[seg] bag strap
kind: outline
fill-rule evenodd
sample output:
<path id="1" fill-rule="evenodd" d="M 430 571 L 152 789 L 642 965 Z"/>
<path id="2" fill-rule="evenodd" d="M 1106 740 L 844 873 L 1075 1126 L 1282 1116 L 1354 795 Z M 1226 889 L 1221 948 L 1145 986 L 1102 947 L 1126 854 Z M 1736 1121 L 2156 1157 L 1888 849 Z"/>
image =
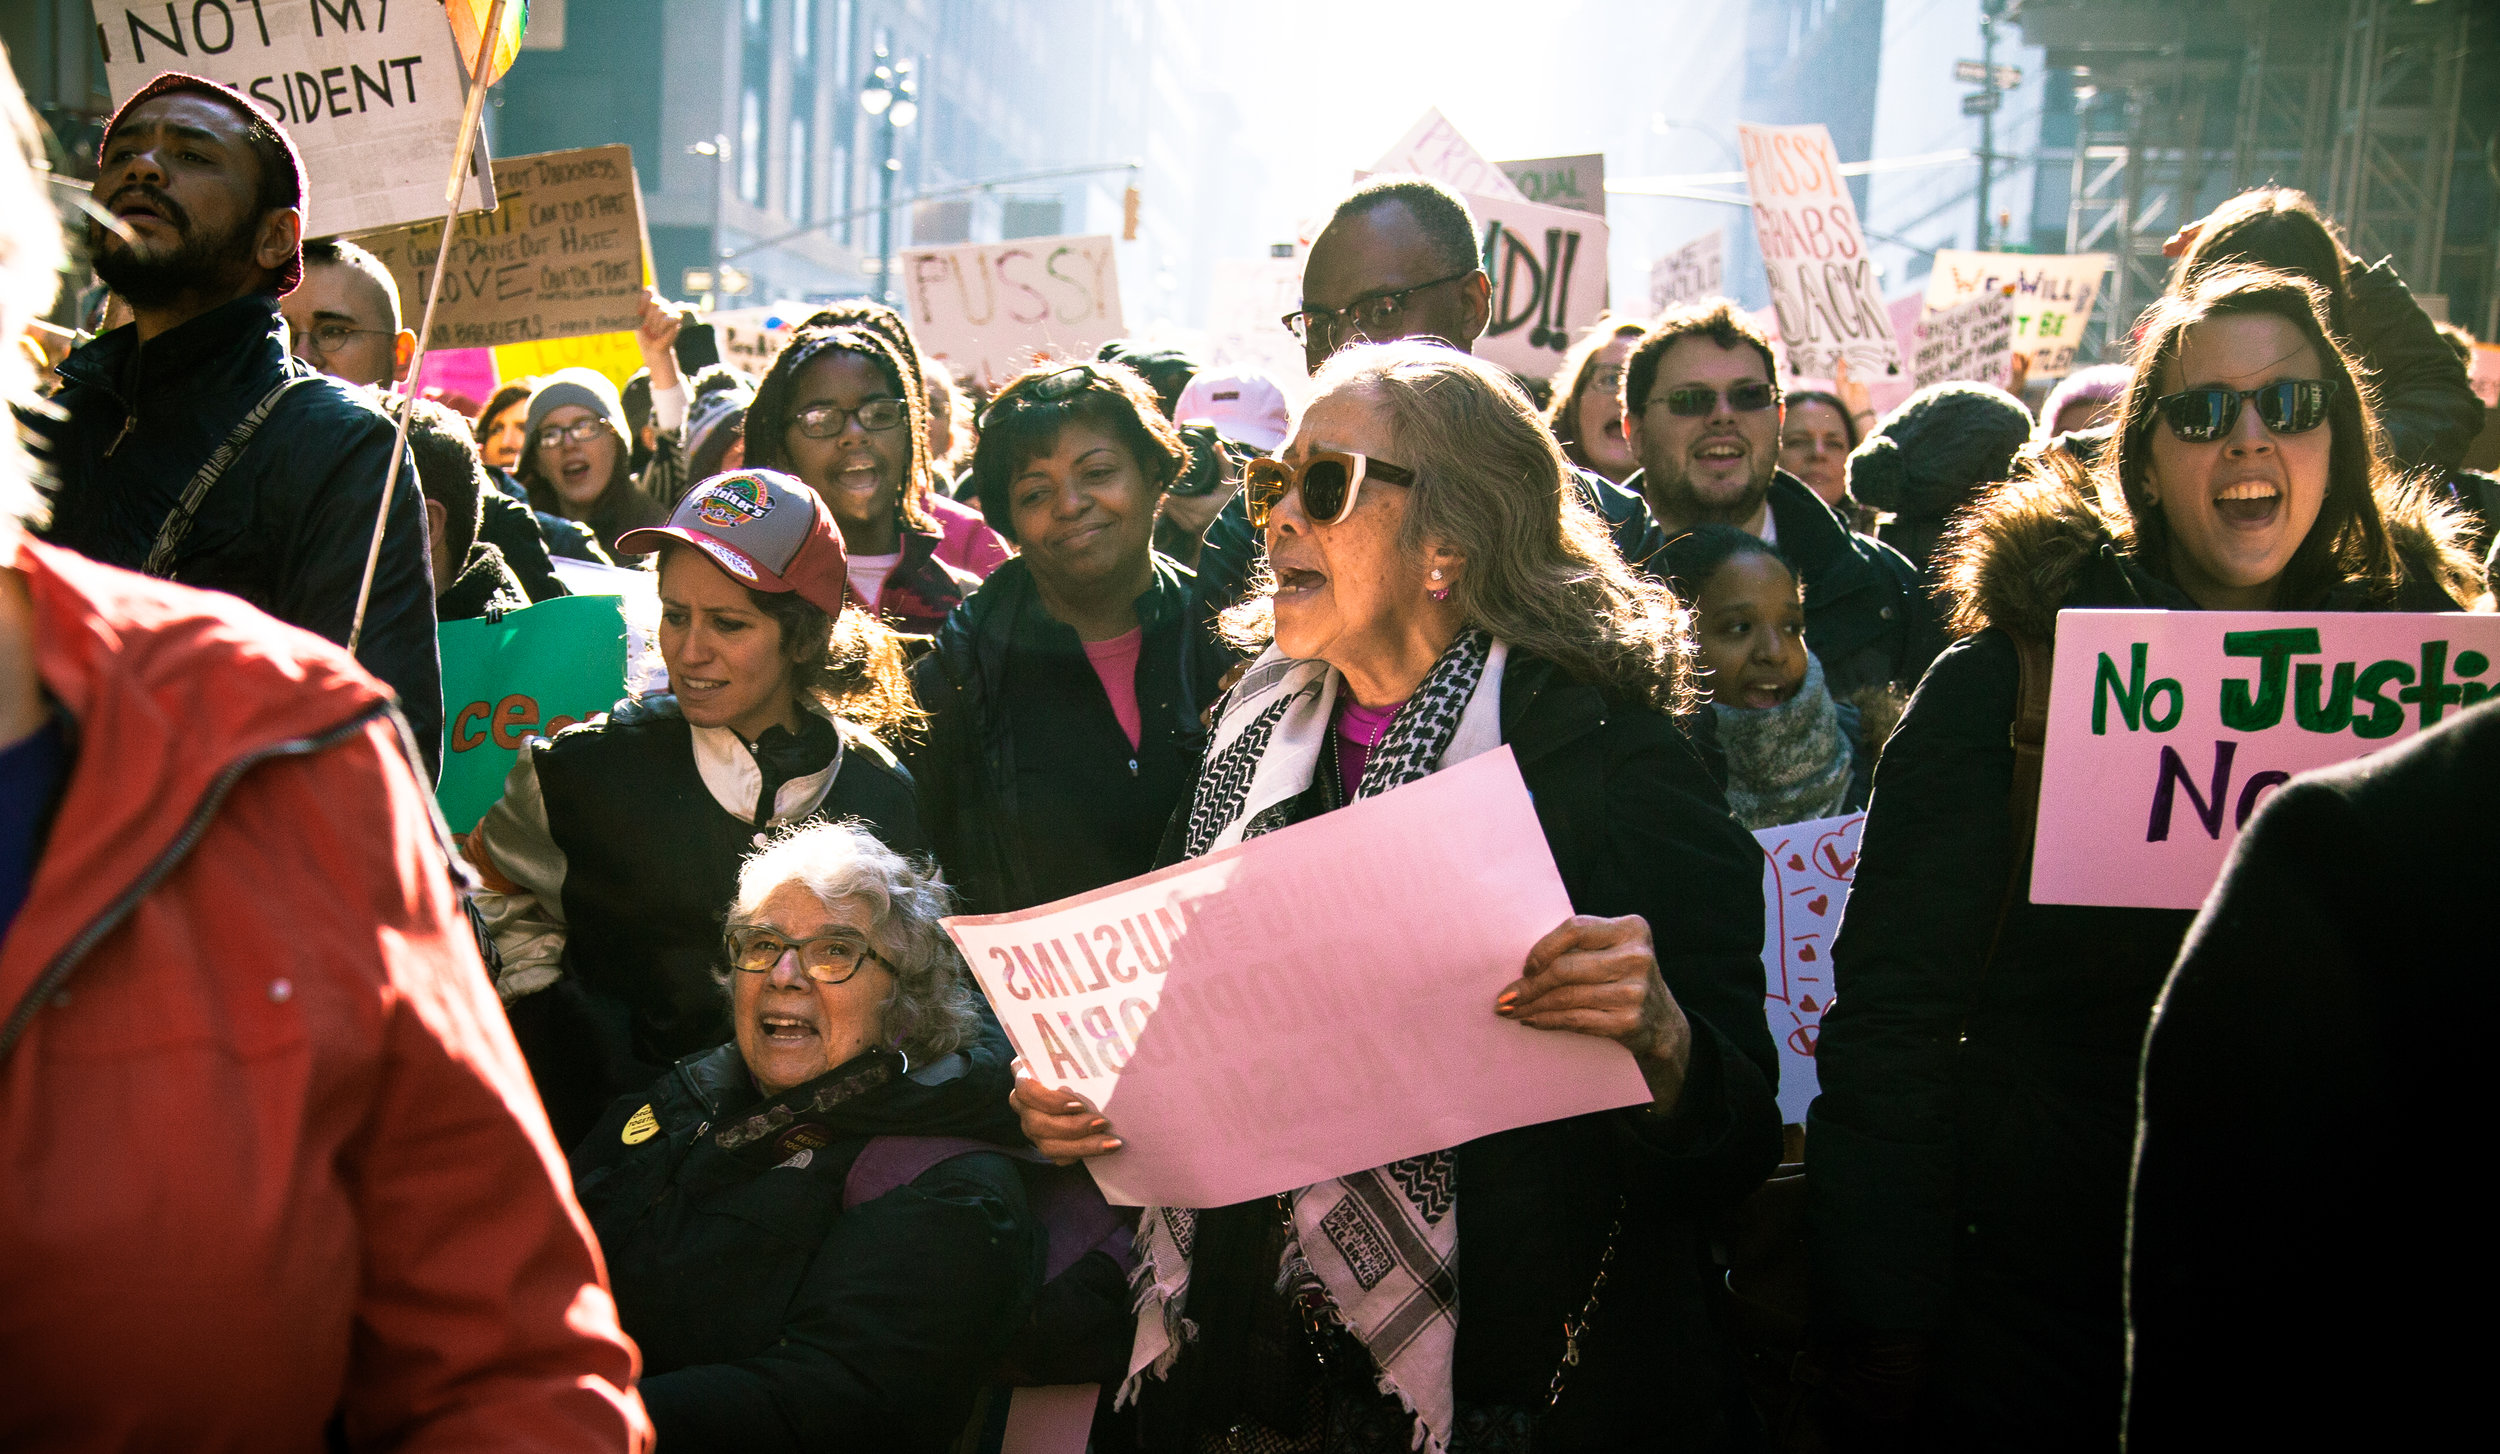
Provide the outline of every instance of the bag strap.
<path id="1" fill-rule="evenodd" d="M 2053 655 L 2052 642 L 2008 632 L 2018 654 L 2018 684 L 2015 714 L 2009 728 L 2009 742 L 2014 752 L 2014 767 L 2008 802 L 2013 838 L 2009 872 L 1984 965 L 1993 964 L 2014 905 L 2024 898 L 2033 857 L 2038 818 Z"/>
<path id="2" fill-rule="evenodd" d="M 318 375 L 306 374 L 285 378 L 250 410 L 190 481 L 177 505 L 166 517 L 142 566 L 143 574 L 170 580 L 173 557 L 190 531 L 196 512 L 213 486 L 236 459 L 285 394 Z"/>
<path id="3" fill-rule="evenodd" d="M 842 1205 L 846 1212 L 907 1184 L 934 1167 L 956 1157 L 977 1152 L 1007 1150 L 998 1144 L 957 1137 L 902 1135 L 880 1135 L 871 1138 L 853 1162 L 845 1178 Z"/>

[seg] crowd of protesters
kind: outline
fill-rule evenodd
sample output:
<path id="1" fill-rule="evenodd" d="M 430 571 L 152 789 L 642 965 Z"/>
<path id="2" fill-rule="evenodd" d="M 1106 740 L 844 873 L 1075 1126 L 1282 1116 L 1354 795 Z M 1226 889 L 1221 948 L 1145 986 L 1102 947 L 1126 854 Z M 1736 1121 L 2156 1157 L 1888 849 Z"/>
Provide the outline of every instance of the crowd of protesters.
<path id="1" fill-rule="evenodd" d="M 1491 299 L 1468 204 L 1436 181 L 1377 175 L 1342 198 L 1309 248 L 1296 312 L 1308 388 L 1135 339 L 1029 369 L 977 398 L 889 307 L 854 299 L 798 321 L 762 373 L 678 363 L 688 313 L 649 293 L 631 382 L 568 367 L 468 402 L 408 397 L 412 321 L 389 271 L 352 241 L 301 238 L 305 174 L 287 135 L 232 90 L 175 74 L 142 87 L 103 128 L 88 249 L 125 322 L 78 341 L 38 389 L 13 339 L 47 305 L 58 262 L 22 97 L 0 95 L 0 325 L 17 428 L 0 448 L 0 1362 L 0 1447 L 992 1449 L 1019 1387 L 1096 1384 L 1095 1451 L 2165 1448 L 2433 1427 L 2434 1399 L 2389 1409 L 2391 1387 L 2464 1382 L 2461 1346 L 2420 1320 L 2466 1227 L 2392 1196 L 2462 1074 L 2399 1027 L 2438 995 L 2427 969 L 2381 972 L 2381 925 L 2473 952 L 2395 835 L 2481 855 L 2500 792 L 2497 706 L 2270 798 L 2205 912 L 2035 904 L 2028 889 L 2048 662 L 2061 609 L 2486 611 L 2495 482 L 2464 467 L 2482 418 L 2463 364 L 2388 264 L 2357 259 L 2305 196 L 2262 187 L 2179 231 L 2175 277 L 2116 361 L 2020 396 L 1977 382 L 1930 386 L 1878 419 L 1849 386 L 1798 388 L 1749 314 L 1722 298 L 1597 321 L 1542 381 L 1475 359 Z M 1649 1096 L 1231 1206 L 1110 1208 L 1081 1166 L 1125 1145 L 1103 1106 L 1024 1071 L 939 921 L 1053 903 L 1297 824 L 1508 747 L 1571 905 L 1482 1013 L 1624 1047 Z M 428 804 L 445 715 L 435 629 L 563 597 L 599 568 L 646 581 L 666 684 L 520 748 L 497 802 L 455 843 Z M 1866 813 L 1805 1123 L 1783 1127 L 1764 999 L 1761 828 Z M 1804 1187 L 1794 1337 L 1768 1350 L 1728 1291 L 1771 1177 Z M 1278 937 L 1361 934 L 1277 914 Z"/>

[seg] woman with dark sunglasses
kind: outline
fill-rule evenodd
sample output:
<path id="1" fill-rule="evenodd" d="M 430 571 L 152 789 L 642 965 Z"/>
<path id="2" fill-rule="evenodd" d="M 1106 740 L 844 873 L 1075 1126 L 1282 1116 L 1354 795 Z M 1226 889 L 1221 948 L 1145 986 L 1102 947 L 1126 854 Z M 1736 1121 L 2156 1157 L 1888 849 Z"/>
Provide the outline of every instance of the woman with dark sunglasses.
<path id="1" fill-rule="evenodd" d="M 1761 857 L 1672 715 L 1695 701 L 1685 616 L 1665 587 L 1624 564 L 1529 400 L 1508 375 L 1454 349 L 1410 341 L 1349 347 L 1329 359 L 1281 460 L 1253 461 L 1246 503 L 1264 530 L 1270 575 L 1228 625 L 1263 654 L 1225 697 L 1197 780 L 1165 843 L 1167 860 L 1210 853 L 1505 747 L 1513 753 L 1574 911 L 1528 952 L 1513 983 L 1455 990 L 1478 1008 L 1543 1033 L 1596 1035 L 1631 1051 L 1653 1097 L 1640 1107 L 1540 1123 L 1257 1200 L 1213 1208 L 1146 1208 L 1140 1221 L 1139 1348 L 1164 1350 L 1128 1383 L 1138 1434 L 1116 1447 L 1189 1454 L 1208 1449 L 1547 1451 L 1740 1448 L 1728 1415 L 1741 1395 L 1708 1298 L 1707 1219 L 1746 1196 L 1777 1160 L 1780 1140 L 1761 983 Z M 1015 1096 L 1028 1137 L 1058 1159 L 1120 1154 L 1119 1127 L 1066 1087 L 1022 1081 Z M 1274 925 L 1278 955 L 1323 936 L 1360 942 L 1364 929 L 1278 904 L 1252 907 Z M 1347 1066 L 1348 1084 L 1381 1068 Z"/>
<path id="2" fill-rule="evenodd" d="M 1050 901 L 1146 872 L 1204 741 L 1203 715 L 1231 658 L 1195 627 L 1192 572 L 1151 548 L 1162 500 L 1188 458 L 1183 443 L 1143 380 L 1123 364 L 1038 367 L 1010 383 L 985 412 L 971 473 L 986 519 L 1021 552 L 998 567 L 947 623 L 912 675 L 931 727 L 910 756 L 924 821 L 951 880 L 972 912 L 1004 912 Z"/>
<path id="3" fill-rule="evenodd" d="M 2117 1438 L 2125 1347 L 2121 1289 L 2139 1057 L 2154 999 L 2195 915 L 2183 910 L 2035 905 L 2028 896 L 2029 841 L 2017 824 L 2037 810 L 2038 771 L 2021 787 L 2009 733 L 2027 689 L 2045 712 L 2046 670 L 2060 608 L 2450 611 L 2482 595 L 2482 571 L 2456 545 L 2456 523 L 2382 463 L 2373 401 L 2326 320 L 2324 292 L 2290 273 L 2225 268 L 2149 312 L 2112 445 L 2088 474 L 2059 453 L 1974 505 L 1947 540 L 1943 571 L 1961 638 L 1933 664 L 1881 759 L 1848 914 L 1833 953 L 1838 993 L 1816 1048 L 1821 1084 L 1806 1136 L 1818 1301 L 1836 1416 L 1932 1448 L 2109 1449 Z"/>
<path id="4" fill-rule="evenodd" d="M 940 558 L 947 531 L 928 509 L 930 463 L 926 404 L 917 369 L 892 336 L 869 326 L 821 322 L 822 314 L 795 332 L 756 391 L 745 422 L 746 464 L 794 474 L 825 501 L 840 529 L 848 553 L 851 595 L 897 632 L 932 634 L 979 581 L 975 575 Z"/>

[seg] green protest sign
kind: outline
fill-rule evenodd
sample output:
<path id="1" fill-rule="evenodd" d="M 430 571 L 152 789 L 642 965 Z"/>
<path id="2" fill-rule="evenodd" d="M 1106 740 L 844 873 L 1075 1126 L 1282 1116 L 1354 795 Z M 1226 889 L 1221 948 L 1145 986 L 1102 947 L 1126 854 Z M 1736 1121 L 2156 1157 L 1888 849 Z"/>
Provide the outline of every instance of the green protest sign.
<path id="1" fill-rule="evenodd" d="M 553 599 L 491 620 L 443 622 L 439 631 L 446 728 L 437 800 L 454 833 L 465 835 L 497 800 L 522 742 L 610 709 L 623 694 L 626 653 L 623 605 L 616 596 L 584 595 Z"/>

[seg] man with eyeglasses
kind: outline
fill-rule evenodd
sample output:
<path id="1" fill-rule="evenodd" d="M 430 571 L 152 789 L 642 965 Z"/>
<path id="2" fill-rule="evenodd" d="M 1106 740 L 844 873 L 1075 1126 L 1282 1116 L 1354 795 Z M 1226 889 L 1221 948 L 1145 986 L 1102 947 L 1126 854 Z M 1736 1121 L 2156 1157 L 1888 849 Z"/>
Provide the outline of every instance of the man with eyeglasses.
<path id="1" fill-rule="evenodd" d="M 58 485 L 49 540 L 110 564 L 234 595 L 281 620 L 346 644 L 387 475 L 398 475 L 356 658 L 393 689 L 430 769 L 438 764 L 442 715 L 433 587 L 418 480 L 405 454 L 393 462 L 394 427 L 371 397 L 292 357 L 280 301 L 302 282 L 303 169 L 290 141 L 250 101 L 218 83 L 171 72 L 142 87 L 105 126 L 93 196 L 117 221 L 91 225 L 88 243 L 97 275 L 131 306 L 135 321 L 82 344 L 61 365 L 60 420 L 40 421 Z"/>
<path id="2" fill-rule="evenodd" d="M 1624 483 L 1641 494 L 1664 535 L 1672 539 L 1708 523 L 1738 526 L 1777 546 L 1804 586 L 1807 640 L 1835 697 L 1886 684 L 1913 685 L 1942 644 L 1915 569 L 1894 549 L 1853 530 L 1801 480 L 1778 467 L 1783 406 L 1771 345 L 1727 298 L 1699 300 L 1667 311 L 1645 333 L 1626 361 L 1622 386 L 1626 437 L 1642 468 Z"/>
<path id="3" fill-rule="evenodd" d="M 404 379 L 416 344 L 415 332 L 403 326 L 397 286 L 384 264 L 366 249 L 341 238 L 308 241 L 303 248 L 303 275 L 300 284 L 282 300 L 281 311 L 289 326 L 293 355 L 329 375 L 356 384 L 383 387 Z"/>

